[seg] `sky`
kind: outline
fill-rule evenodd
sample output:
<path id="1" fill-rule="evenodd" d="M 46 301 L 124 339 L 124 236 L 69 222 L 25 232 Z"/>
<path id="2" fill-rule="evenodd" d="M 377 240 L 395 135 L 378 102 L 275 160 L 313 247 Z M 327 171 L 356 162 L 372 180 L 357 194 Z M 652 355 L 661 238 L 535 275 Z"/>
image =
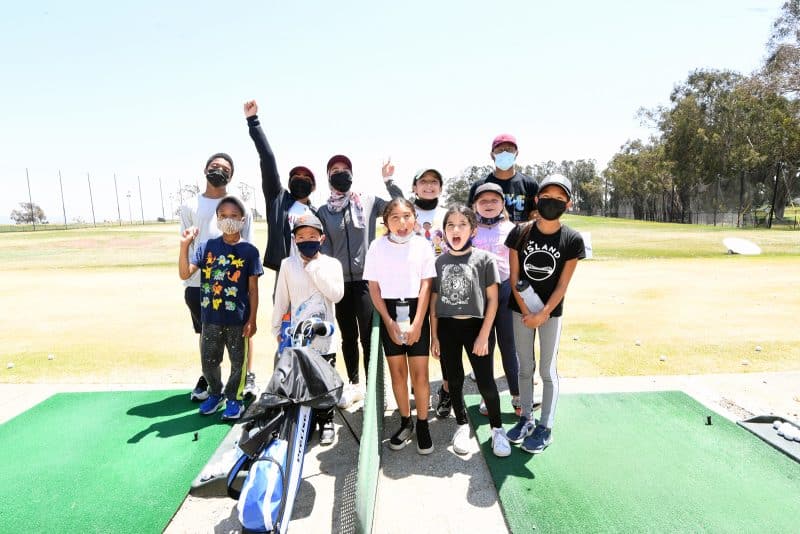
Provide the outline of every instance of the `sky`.
<path id="1" fill-rule="evenodd" d="M 7 222 L 10 211 L 28 199 L 27 172 L 33 201 L 41 206 L 52 223 L 63 223 L 60 172 L 67 220 L 92 221 L 90 185 L 96 220 L 155 219 L 178 206 L 170 197 L 182 182 L 204 186 L 203 166 L 212 152 L 228 152 L 236 163 L 232 190 L 243 182 L 256 192 L 249 204 L 264 212 L 258 158 L 248 134 L 242 106 L 249 98 L 258 101 L 261 124 L 275 152 L 284 185 L 291 166 L 306 165 L 317 175 L 318 187 L 312 199 L 318 206 L 328 197 L 324 163 L 338 152 L 352 157 L 355 190 L 385 195 L 379 169 L 388 156 L 396 166 L 396 179 L 407 192 L 416 169 L 434 167 L 450 178 L 469 166 L 490 164 L 490 140 L 499 133 L 510 132 L 519 140 L 518 164 L 594 158 L 600 170 L 627 140 L 652 135 L 639 121 L 636 110 L 667 104 L 672 89 L 697 68 L 729 69 L 748 74 L 763 63 L 768 36 L 784 0 L 577 1 L 568 3 L 516 0 L 497 3 L 472 1 L 340 2 L 213 2 L 204 0 L 160 2 L 48 2 L 33 0 L 5 5 L 0 35 L 0 60 L 4 81 L 0 90 L 0 154 L 5 195 L 0 196 L 0 222 Z"/>

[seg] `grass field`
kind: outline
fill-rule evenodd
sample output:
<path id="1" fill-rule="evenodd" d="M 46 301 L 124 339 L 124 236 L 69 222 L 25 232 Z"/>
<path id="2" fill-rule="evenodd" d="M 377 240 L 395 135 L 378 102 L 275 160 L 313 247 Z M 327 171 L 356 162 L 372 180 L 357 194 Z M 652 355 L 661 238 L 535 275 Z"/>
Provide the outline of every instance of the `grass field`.
<path id="1" fill-rule="evenodd" d="M 747 230 L 568 216 L 567 224 L 592 234 L 595 259 L 580 263 L 567 296 L 559 369 L 565 376 L 672 374 L 800 369 L 800 279 L 800 232 L 781 230 Z M 62 382 L 187 383 L 198 373 L 197 338 L 191 328 L 177 271 L 177 226 L 171 223 L 142 226 L 0 234 L 0 243 L 5 259 L 0 269 L 8 283 L 0 297 L 3 313 L 0 341 L 5 361 L 0 362 L 0 382 L 58 381 Z M 257 373 L 268 372 L 275 345 L 269 334 L 271 271 L 262 278 L 256 354 Z M 763 255 L 755 257 L 726 255 L 721 239 L 733 235 L 750 239 L 762 246 Z M 262 222 L 256 226 L 257 245 L 263 249 L 267 230 Z M 6 362 L 14 362 L 14 369 L 6 369 Z"/>

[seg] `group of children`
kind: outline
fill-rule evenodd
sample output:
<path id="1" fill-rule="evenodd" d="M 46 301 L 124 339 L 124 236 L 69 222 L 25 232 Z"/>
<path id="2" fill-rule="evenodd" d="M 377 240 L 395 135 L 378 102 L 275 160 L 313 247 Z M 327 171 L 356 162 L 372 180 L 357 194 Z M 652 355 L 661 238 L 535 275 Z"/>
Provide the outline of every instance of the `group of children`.
<path id="1" fill-rule="evenodd" d="M 452 439 L 454 453 L 467 454 L 471 441 L 463 396 L 464 372 L 462 351 L 466 351 L 482 399 L 480 409 L 490 420 L 492 450 L 497 457 L 509 456 L 513 442 L 529 453 L 541 452 L 550 444 L 558 391 L 556 364 L 564 296 L 578 260 L 585 257 L 581 235 L 558 221 L 571 204 L 571 183 L 561 175 L 547 176 L 540 185 L 513 169 L 518 147 L 513 136 L 501 135 L 491 145 L 496 171 L 472 186 L 469 206 L 455 205 L 445 209 L 438 203 L 444 181 L 436 169 L 424 169 L 413 178 L 413 202 L 404 198 L 392 180 L 394 168 L 388 161 L 381 173 L 392 200 L 352 192 L 352 164 L 345 155 L 332 156 L 326 167 L 331 194 L 325 205 L 315 209 L 308 200 L 317 183 L 308 167 L 294 167 L 285 190 L 279 181 L 273 153 L 260 126 L 255 101 L 244 104 L 249 131 L 259 154 L 267 209 L 268 237 L 264 266 L 277 271 L 271 332 L 278 337 L 287 313 L 292 325 L 311 317 L 338 323 L 349 384 L 344 391 L 345 405 L 363 394 L 358 371 L 358 340 L 362 344 L 365 371 L 368 365 L 370 326 L 373 309 L 380 317 L 380 336 L 401 421 L 388 443 L 392 450 L 403 449 L 415 434 L 419 454 L 430 454 L 434 448 L 428 425 L 430 391 L 428 371 L 429 355 L 440 360 L 443 379 L 435 414 L 447 418 L 453 410 L 458 425 Z M 256 248 L 245 240 L 241 230 L 248 222 L 247 210 L 237 198 L 225 195 L 216 206 L 217 227 L 222 235 L 201 242 L 197 227 L 182 228 L 179 273 L 184 280 L 199 272 L 202 373 L 208 384 L 208 395 L 199 408 L 202 414 L 213 414 L 224 404 L 223 419 L 240 417 L 247 365 L 247 340 L 255 333 L 259 277 L 263 272 Z M 493 353 L 496 339 L 519 422 L 506 432 L 501 425 L 500 399 L 494 376 Z M 538 422 L 533 416 L 534 338 L 538 330 L 543 387 L 542 414 Z M 317 415 L 321 444 L 333 442 L 332 412 Z M 231 373 L 223 389 L 219 367 L 226 345 L 231 359 Z M 334 365 L 336 356 L 329 340 L 317 340 L 315 348 Z M 387 234 L 375 240 L 377 215 L 382 217 Z M 415 398 L 416 420 L 412 419 L 408 377 Z"/>

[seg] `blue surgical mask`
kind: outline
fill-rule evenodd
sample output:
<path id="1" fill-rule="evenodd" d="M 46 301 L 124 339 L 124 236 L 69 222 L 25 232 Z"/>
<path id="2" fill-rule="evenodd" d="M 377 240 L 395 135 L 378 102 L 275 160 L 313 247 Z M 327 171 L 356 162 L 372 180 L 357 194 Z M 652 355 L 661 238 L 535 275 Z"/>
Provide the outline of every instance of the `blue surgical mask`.
<path id="1" fill-rule="evenodd" d="M 305 241 L 296 243 L 298 250 L 303 257 L 309 258 L 313 258 L 319 252 L 321 245 L 321 241 Z"/>
<path id="2" fill-rule="evenodd" d="M 505 151 L 495 155 L 495 164 L 498 169 L 505 171 L 510 169 L 514 166 L 516 157 L 515 154 L 507 151 Z"/>

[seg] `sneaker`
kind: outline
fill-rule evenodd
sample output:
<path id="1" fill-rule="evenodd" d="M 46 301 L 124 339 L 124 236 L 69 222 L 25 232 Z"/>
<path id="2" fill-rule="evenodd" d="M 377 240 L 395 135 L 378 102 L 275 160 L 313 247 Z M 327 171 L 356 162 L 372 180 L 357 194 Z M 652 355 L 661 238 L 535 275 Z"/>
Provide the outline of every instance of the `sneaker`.
<path id="1" fill-rule="evenodd" d="M 255 382 L 255 374 L 249 371 L 246 375 L 245 384 L 243 392 L 243 395 L 246 396 L 258 397 L 259 389 Z"/>
<path id="2" fill-rule="evenodd" d="M 484 416 L 488 416 L 488 410 L 486 406 L 485 402 L 482 397 L 481 400 L 479 407 L 479 413 Z"/>
<path id="3" fill-rule="evenodd" d="M 446 418 L 450 415 L 452 408 L 452 400 L 450 396 L 449 392 L 445 391 L 441 385 L 438 392 L 438 403 L 436 407 L 436 411 L 437 417 L 442 418 Z"/>
<path id="4" fill-rule="evenodd" d="M 328 422 L 321 424 L 319 429 L 320 433 L 320 445 L 329 445 L 333 443 L 335 435 L 335 432 L 333 422 Z"/>
<path id="5" fill-rule="evenodd" d="M 208 384 L 204 376 L 201 375 L 195 387 L 190 394 L 190 400 L 193 402 L 200 402 L 204 401 L 209 398 L 208 388 Z"/>
<path id="6" fill-rule="evenodd" d="M 337 405 L 340 409 L 345 409 L 364 398 L 364 390 L 362 390 L 359 384 L 346 384 L 343 389 L 340 399 Z"/>
<path id="7" fill-rule="evenodd" d="M 452 439 L 453 449 L 456 454 L 463 455 L 468 454 L 470 450 L 470 428 L 469 424 L 458 425 Z"/>
<path id="8" fill-rule="evenodd" d="M 505 432 L 501 426 L 496 428 L 492 428 L 492 450 L 495 456 L 500 457 L 508 457 L 511 453 L 511 447 Z"/>
<path id="9" fill-rule="evenodd" d="M 226 402 L 225 409 L 222 415 L 222 420 L 236 420 L 240 418 L 243 412 L 244 408 L 242 402 L 237 400 L 227 400 Z"/>
<path id="10" fill-rule="evenodd" d="M 390 439 L 389 444 L 389 448 L 396 451 L 405 448 L 414 432 L 414 427 L 412 419 L 410 417 L 406 418 L 401 418 L 401 424 L 400 428 Z"/>
<path id="11" fill-rule="evenodd" d="M 521 404 L 519 396 L 515 396 L 511 396 L 511 404 L 514 409 L 515 413 L 517 417 L 521 416 Z"/>
<path id="12" fill-rule="evenodd" d="M 469 371 L 471 372 L 467 375 L 467 379 L 468 378 L 474 382 L 475 380 L 476 382 L 476 378 L 474 372 L 475 371 Z"/>
<path id="13" fill-rule="evenodd" d="M 205 401 L 204 400 L 200 406 L 199 411 L 200 415 L 209 415 L 214 413 L 225 404 L 225 397 L 221 394 L 217 395 L 213 394 L 209 394 Z"/>
<path id="14" fill-rule="evenodd" d="M 516 424 L 505 433 L 510 442 L 516 444 L 520 443 L 533 432 L 535 425 L 535 421 L 522 416 L 521 416 L 517 424 Z"/>
<path id="15" fill-rule="evenodd" d="M 537 454 L 543 452 L 545 448 L 551 444 L 552 440 L 551 430 L 541 425 L 537 425 L 532 433 L 523 442 L 521 449 L 532 454 Z"/>
<path id="16" fill-rule="evenodd" d="M 416 427 L 417 443 L 417 452 L 422 455 L 426 455 L 432 453 L 434 450 L 434 446 L 430 434 L 427 420 L 419 420 L 418 418 Z"/>

